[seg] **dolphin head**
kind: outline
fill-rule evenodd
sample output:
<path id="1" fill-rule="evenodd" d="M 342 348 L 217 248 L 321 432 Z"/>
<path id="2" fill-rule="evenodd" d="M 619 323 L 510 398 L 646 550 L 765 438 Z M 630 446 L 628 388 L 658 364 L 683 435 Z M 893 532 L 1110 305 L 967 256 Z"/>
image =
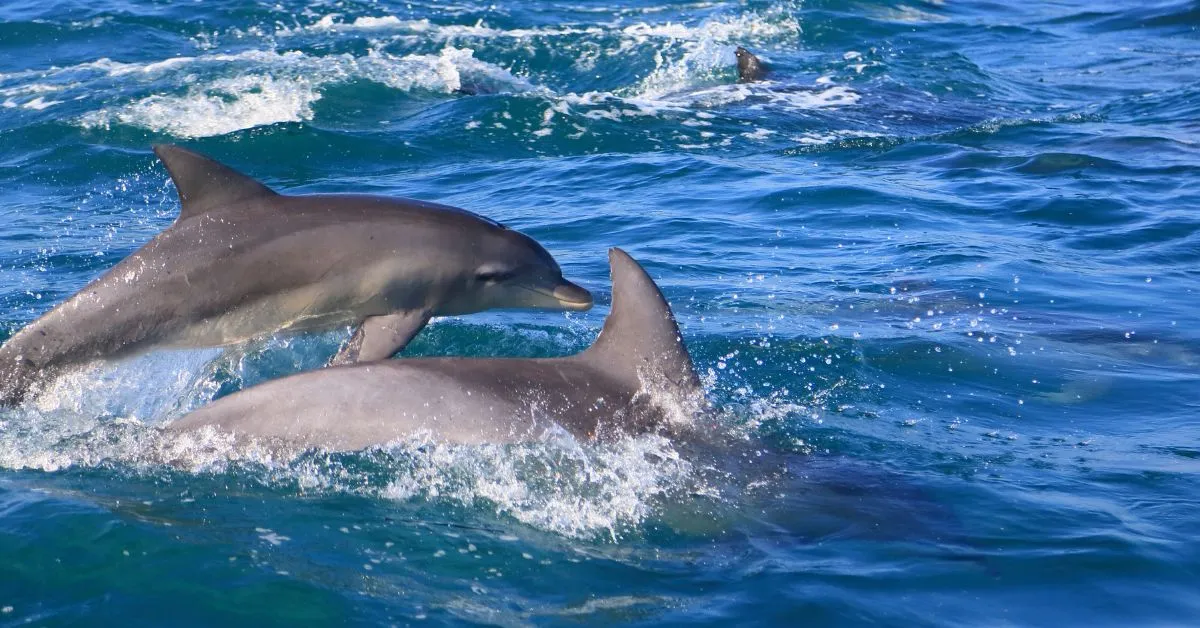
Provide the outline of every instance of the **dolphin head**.
<path id="1" fill-rule="evenodd" d="M 738 73 L 740 82 L 751 82 L 761 80 L 766 74 L 766 70 L 760 60 L 752 53 L 742 46 L 738 46 L 735 51 Z"/>
<path id="2" fill-rule="evenodd" d="M 445 306 L 446 313 L 463 313 L 495 308 L 526 308 L 580 311 L 590 309 L 593 304 L 592 296 L 586 289 L 565 279 L 557 262 L 539 243 L 524 234 L 498 225 L 474 243 L 471 265 L 464 268 L 461 281 L 465 288 Z"/>
<path id="3" fill-rule="evenodd" d="M 365 301 L 378 308 L 376 297 L 399 310 L 431 308 L 435 314 L 468 314 L 495 308 L 532 308 L 562 310 L 588 310 L 593 304 L 589 291 L 563 278 L 559 265 L 547 251 L 532 238 L 467 210 L 417 200 L 361 195 L 324 195 L 294 196 L 277 194 L 257 181 L 203 155 L 177 146 L 159 145 L 154 149 L 168 169 L 181 197 L 180 224 L 213 211 L 258 214 L 265 221 L 287 216 L 298 222 L 327 220 L 361 227 L 342 232 L 355 240 L 341 242 L 339 261 L 330 263 L 339 270 L 329 277 L 355 277 L 358 291 L 342 300 L 357 303 Z M 363 246 L 361 225 L 368 225 L 375 244 Z"/>

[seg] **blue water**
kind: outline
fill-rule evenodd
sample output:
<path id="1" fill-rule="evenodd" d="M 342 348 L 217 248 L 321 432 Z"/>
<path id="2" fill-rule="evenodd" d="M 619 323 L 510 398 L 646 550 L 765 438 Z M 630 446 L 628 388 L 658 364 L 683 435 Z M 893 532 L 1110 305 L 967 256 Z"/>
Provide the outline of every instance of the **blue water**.
<path id="1" fill-rule="evenodd" d="M 37 402 L 0 415 L 0 625 L 662 624 L 759 625 L 1184 625 L 1200 617 L 1200 272 L 1200 10 L 1194 2 L 707 1 L 668 5 L 652 0 L 578 2 L 156 1 L 7 0 L 0 9 L 0 313 L 8 336 L 171 224 L 178 199 L 149 145 L 173 141 L 211 154 L 283 191 L 388 193 L 448 203 L 487 215 L 537 237 L 599 301 L 588 314 L 496 313 L 437 320 L 407 350 L 410 355 L 566 355 L 590 344 L 608 308 L 607 246 L 621 245 L 642 261 L 672 302 L 718 414 L 713 448 L 686 447 L 654 434 L 599 445 L 558 434 L 521 446 L 463 447 L 416 440 L 356 454 L 272 452 L 216 440 L 164 438 L 157 427 L 223 393 L 322 363 L 349 332 L 266 339 L 229 351 L 164 351 L 67 375 Z M 734 46 L 755 50 L 772 68 L 767 83 L 737 84 Z"/>

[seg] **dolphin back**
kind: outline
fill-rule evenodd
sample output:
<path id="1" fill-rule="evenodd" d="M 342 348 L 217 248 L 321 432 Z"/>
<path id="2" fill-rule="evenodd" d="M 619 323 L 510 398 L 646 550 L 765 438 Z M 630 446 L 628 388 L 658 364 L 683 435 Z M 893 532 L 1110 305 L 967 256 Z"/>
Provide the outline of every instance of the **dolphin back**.
<path id="1" fill-rule="evenodd" d="M 621 249 L 613 248 L 609 254 L 613 285 L 613 294 L 611 311 L 596 342 L 577 357 L 588 365 L 636 389 L 666 384 L 667 392 L 688 397 L 700 392 L 701 386 L 673 313 L 659 288 L 639 263 Z"/>

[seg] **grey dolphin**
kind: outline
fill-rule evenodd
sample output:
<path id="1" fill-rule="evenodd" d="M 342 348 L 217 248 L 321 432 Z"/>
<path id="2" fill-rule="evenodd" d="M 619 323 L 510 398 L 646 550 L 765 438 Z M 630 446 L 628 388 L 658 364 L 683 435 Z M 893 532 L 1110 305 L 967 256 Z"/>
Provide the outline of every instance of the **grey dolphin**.
<path id="1" fill-rule="evenodd" d="M 383 359 L 397 352 L 434 316 L 472 313 L 487 309 L 521 307 L 586 311 L 593 303 L 588 291 L 564 279 L 557 263 L 545 249 L 529 237 L 465 210 L 421 201 L 361 195 L 285 196 L 207 157 L 179 147 L 160 145 L 154 149 L 171 174 L 183 205 L 178 219 L 144 246 L 8 340 L 0 349 L 0 400 L 12 405 L 70 365 L 93 359 L 129 355 L 157 346 L 189 347 L 230 345 L 275 331 L 307 331 L 361 323 L 352 340 L 336 356 L 335 363 Z"/>
<path id="2" fill-rule="evenodd" d="M 739 82 L 752 82 L 761 80 L 765 77 L 767 72 L 766 67 L 756 56 L 744 47 L 738 46 L 735 51 L 739 78 Z"/>
<path id="3" fill-rule="evenodd" d="M 218 400 L 168 425 L 168 431 L 188 431 L 210 427 L 242 437 L 339 450 L 355 450 L 424 432 L 438 441 L 463 443 L 506 442 L 534 439 L 552 420 L 582 439 L 618 433 L 640 432 L 666 426 L 673 410 L 701 407 L 704 395 L 673 315 L 657 286 L 636 261 L 619 249 L 610 250 L 613 284 L 612 309 L 595 344 L 580 354 L 558 358 L 424 358 L 389 360 L 310 371 L 263 383 Z"/>

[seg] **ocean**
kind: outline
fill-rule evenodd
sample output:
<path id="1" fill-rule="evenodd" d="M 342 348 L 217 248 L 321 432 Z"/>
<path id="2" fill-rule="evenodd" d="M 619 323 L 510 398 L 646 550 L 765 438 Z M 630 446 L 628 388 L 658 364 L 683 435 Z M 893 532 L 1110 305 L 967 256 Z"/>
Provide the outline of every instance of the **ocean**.
<path id="1" fill-rule="evenodd" d="M 283 451 L 220 439 L 163 435 L 161 426 L 223 394 L 324 363 L 351 331 L 272 337 L 229 349 L 166 350 L 75 370 L 24 407 L 0 411 L 0 626 L 597 625 L 1193 626 L 1200 615 L 1200 14 L 1196 2 L 877 0 L 736 1 L 576 0 L 533 2 L 314 0 L 7 0 L 0 8 L 0 337 L 6 338 L 138 248 L 175 219 L 179 198 L 150 145 L 170 142 L 207 153 L 286 193 L 349 192 L 412 197 L 466 208 L 534 236 L 598 302 L 589 313 L 499 312 L 435 319 L 402 355 L 553 356 L 579 352 L 595 339 L 611 302 L 607 249 L 619 245 L 644 264 L 671 302 L 714 409 L 706 447 L 688 446 L 657 433 L 593 443 L 556 430 L 519 445 L 453 445 L 419 437 L 360 452 Z M 770 68 L 763 82 L 738 82 L 735 47 L 749 48 Z"/>

